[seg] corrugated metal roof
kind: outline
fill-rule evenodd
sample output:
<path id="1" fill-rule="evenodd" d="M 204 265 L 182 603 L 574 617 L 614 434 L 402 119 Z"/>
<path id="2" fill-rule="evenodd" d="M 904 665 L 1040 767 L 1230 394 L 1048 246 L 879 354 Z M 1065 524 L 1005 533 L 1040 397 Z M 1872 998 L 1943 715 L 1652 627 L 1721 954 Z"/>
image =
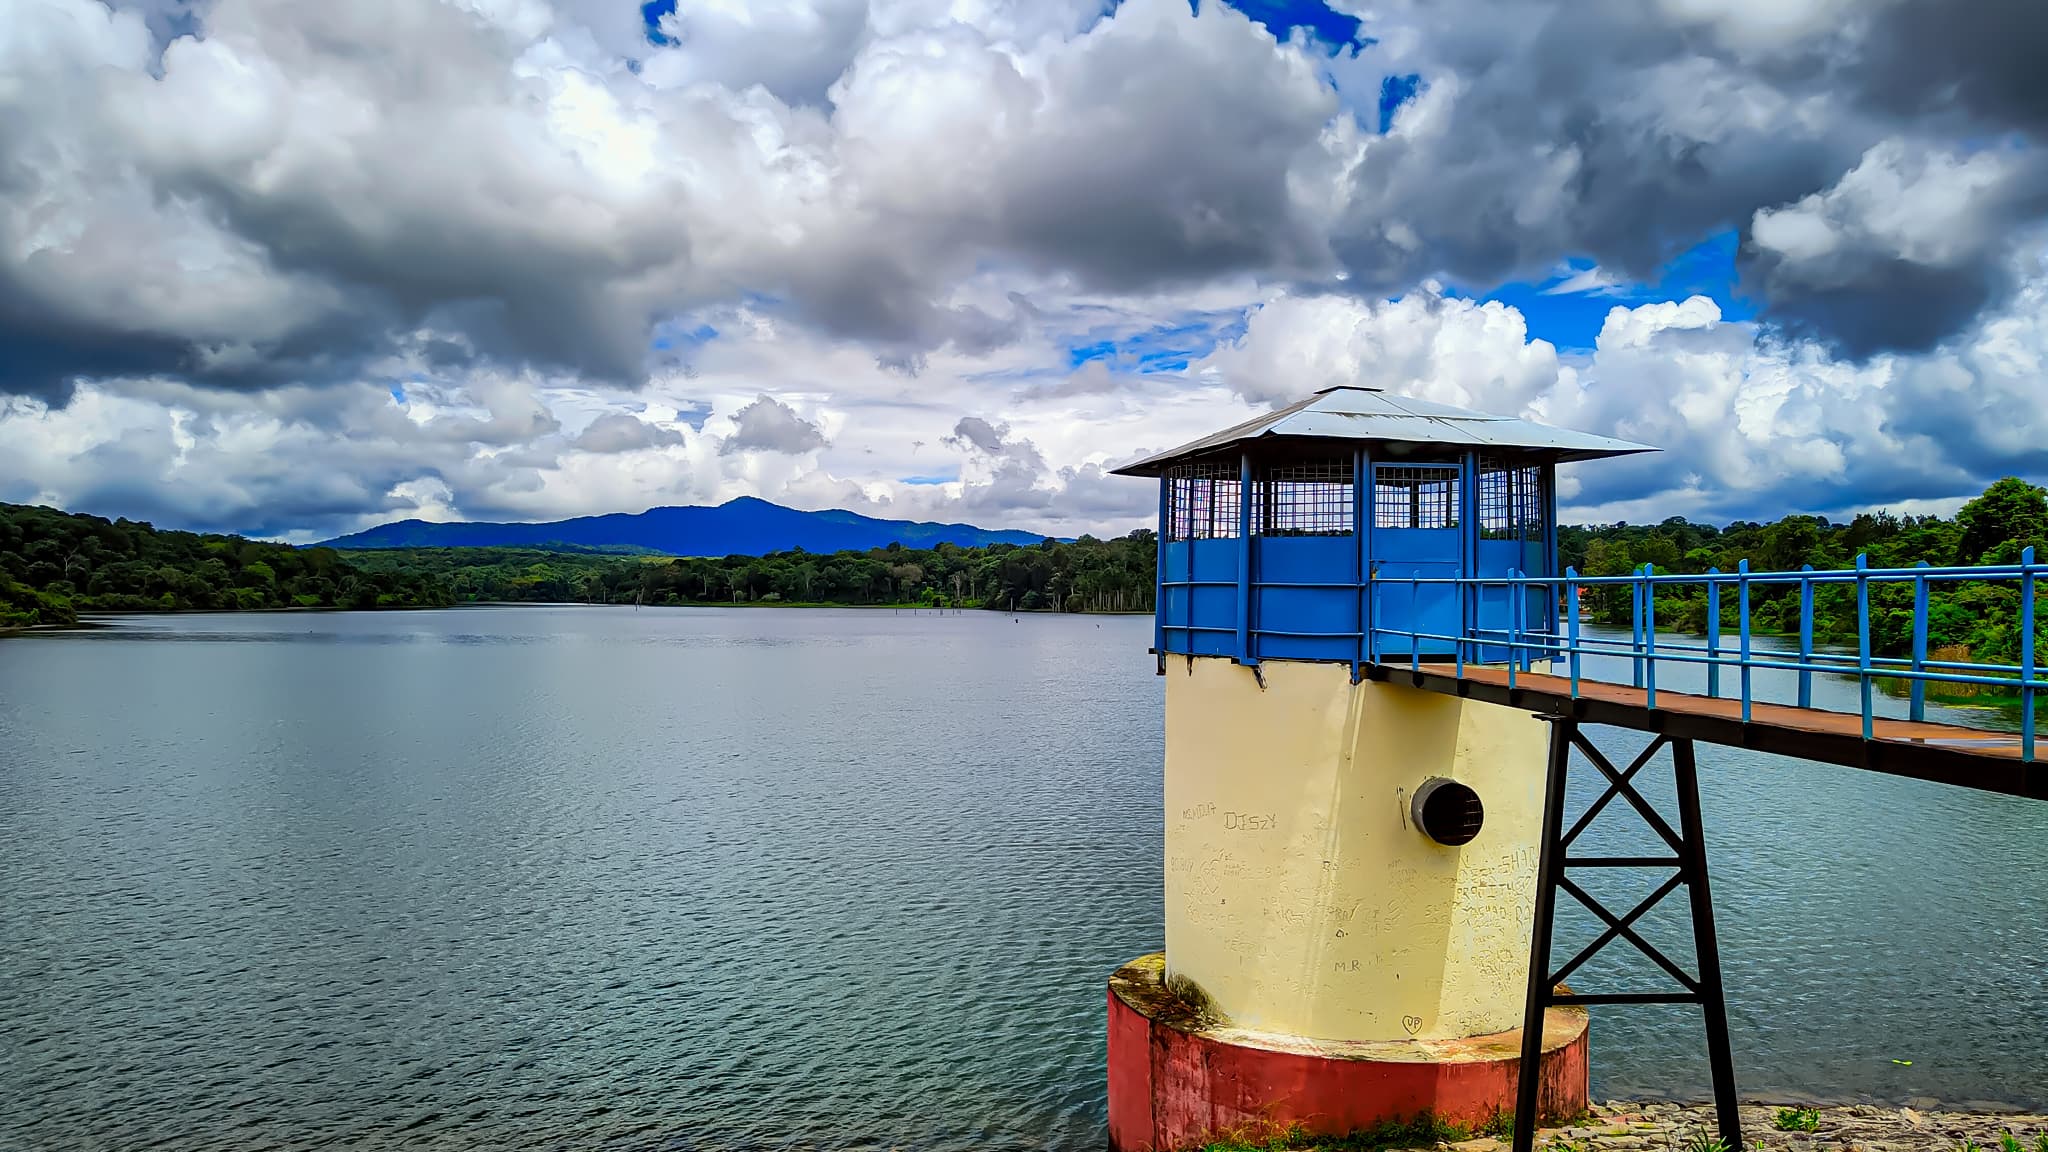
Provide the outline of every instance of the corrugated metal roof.
<path id="1" fill-rule="evenodd" d="M 1258 418 L 1115 470 L 1117 475 L 1156 476 L 1168 465 L 1184 458 L 1203 455 L 1234 444 L 1269 437 L 1308 438 L 1505 448 L 1535 453 L 1556 461 L 1583 460 L 1659 450 L 1629 441 L 1552 427 L 1516 418 L 1487 414 L 1354 385 L 1325 389 L 1304 400 Z"/>

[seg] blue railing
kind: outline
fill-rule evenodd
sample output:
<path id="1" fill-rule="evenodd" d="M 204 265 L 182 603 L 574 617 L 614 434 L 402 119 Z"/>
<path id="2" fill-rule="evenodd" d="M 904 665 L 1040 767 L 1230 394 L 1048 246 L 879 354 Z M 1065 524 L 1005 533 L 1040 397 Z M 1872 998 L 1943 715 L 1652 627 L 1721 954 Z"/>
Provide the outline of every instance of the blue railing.
<path id="1" fill-rule="evenodd" d="M 1459 635 L 1390 628 L 1377 622 L 1370 628 L 1368 660 L 1420 665 L 1424 640 L 1449 649 L 1459 674 L 1482 653 L 1505 654 L 1510 684 L 1538 660 L 1567 663 L 1572 696 L 1579 696 L 1586 656 L 1628 659 L 1633 686 L 1644 690 L 1646 707 L 1657 707 L 1659 664 L 1705 665 L 1707 695 L 1723 697 L 1723 672 L 1734 671 L 1743 721 L 1752 720 L 1755 671 L 1797 672 L 1797 706 L 1812 709 L 1814 674 L 1853 676 L 1858 683 L 1862 735 L 1869 740 L 1874 729 L 1874 689 L 1879 678 L 1908 684 L 1910 719 L 1925 720 L 1927 684 L 1974 685 L 2014 693 L 2020 702 L 2021 756 L 2030 763 L 2035 757 L 2035 696 L 2044 686 L 2036 653 L 2036 593 L 2048 570 L 2027 547 L 2016 565 L 1872 569 L 1860 554 L 1853 569 L 1757 573 L 1742 562 L 1734 573 L 1656 574 L 1647 565 L 1631 575 L 1594 577 L 1567 568 L 1564 577 L 1438 578 L 1374 574 L 1375 585 L 1454 585 L 1461 603 L 1473 603 L 1484 588 L 1537 589 L 1545 595 L 1508 595 L 1510 610 L 1505 629 L 1467 625 Z M 1930 586 L 1958 582 L 2016 585 L 2019 661 L 2009 664 L 1932 659 L 1929 655 Z M 1752 590 L 1796 586 L 1799 610 L 1797 652 L 1756 651 L 1752 639 Z M 1910 583 L 1913 598 L 1910 655 L 1889 657 L 1872 651 L 1871 588 Z M 1814 643 L 1816 589 L 1854 587 L 1857 641 L 1855 651 L 1820 651 Z M 1687 643 L 1657 632 L 1658 593 L 1686 586 L 1702 589 L 1705 602 L 1704 643 Z M 1628 588 L 1632 631 L 1627 640 L 1583 632 L 1580 599 L 1584 589 Z M 1725 597 L 1733 595 L 1737 633 L 1732 648 L 1726 641 L 1720 613 Z M 1544 619 L 1530 619 L 1529 601 L 1554 606 Z M 1460 620 L 1476 620 L 1472 612 L 1460 611 Z M 1400 651 L 1383 661 L 1389 647 Z"/>

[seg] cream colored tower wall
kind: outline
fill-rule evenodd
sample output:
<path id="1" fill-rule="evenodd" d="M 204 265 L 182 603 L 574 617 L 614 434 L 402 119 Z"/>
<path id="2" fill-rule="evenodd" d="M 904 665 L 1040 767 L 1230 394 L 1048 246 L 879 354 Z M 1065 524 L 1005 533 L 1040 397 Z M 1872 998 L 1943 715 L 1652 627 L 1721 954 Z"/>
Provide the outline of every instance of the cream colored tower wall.
<path id="1" fill-rule="evenodd" d="M 1166 955 L 1169 981 L 1196 987 L 1213 1008 L 1241 1027 L 1337 1041 L 1464 1037 L 1520 1027 L 1525 990 L 1548 725 L 1525 712 L 1389 684 L 1352 682 L 1345 664 L 1266 662 L 1262 689 L 1252 670 L 1225 659 L 1173 657 L 1166 664 Z M 1485 808 L 1483 830 L 1465 847 L 1443 847 L 1414 827 L 1408 811 L 1415 789 L 1432 776 L 1448 776 L 1475 788 Z"/>

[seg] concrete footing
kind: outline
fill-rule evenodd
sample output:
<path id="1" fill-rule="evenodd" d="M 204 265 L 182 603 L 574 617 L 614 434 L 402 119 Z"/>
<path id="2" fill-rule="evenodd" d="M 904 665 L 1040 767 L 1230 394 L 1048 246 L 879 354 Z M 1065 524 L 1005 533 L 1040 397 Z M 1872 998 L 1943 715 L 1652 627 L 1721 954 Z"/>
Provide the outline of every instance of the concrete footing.
<path id="1" fill-rule="evenodd" d="M 1443 1122 L 1475 1128 L 1515 1109 L 1521 1030 L 1454 1040 L 1332 1042 L 1250 1031 L 1208 1021 L 1165 986 L 1163 954 L 1135 959 L 1109 980 L 1108 1074 L 1109 1131 L 1111 1152 L 1159 1152 L 1201 1145 L 1217 1136 L 1299 1124 L 1314 1133 L 1336 1136 L 1429 1115 Z M 1539 1109 L 1545 1123 L 1582 1114 L 1589 1104 L 1588 1021 L 1583 1008 L 1554 1008 L 1545 1020 Z"/>

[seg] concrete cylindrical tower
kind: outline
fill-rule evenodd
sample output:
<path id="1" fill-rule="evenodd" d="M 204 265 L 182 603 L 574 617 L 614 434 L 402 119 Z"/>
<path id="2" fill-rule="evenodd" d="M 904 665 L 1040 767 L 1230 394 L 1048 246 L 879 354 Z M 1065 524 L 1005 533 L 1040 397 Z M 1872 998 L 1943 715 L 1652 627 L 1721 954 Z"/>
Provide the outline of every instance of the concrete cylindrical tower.
<path id="1" fill-rule="evenodd" d="M 1398 686 L 1350 680 L 1349 668 L 1337 664 L 1274 662 L 1263 667 L 1263 686 L 1249 670 L 1222 659 L 1200 659 L 1168 668 L 1166 687 L 1166 973 L 1170 986 L 1242 1027 L 1320 1040 L 1386 1041 L 1459 1038 L 1514 1029 L 1521 1024 L 1532 920 L 1547 724 L 1523 712 Z M 1417 827 L 1412 801 L 1432 779 L 1452 779 L 1473 789 L 1484 807 L 1479 835 L 1460 847 L 1441 844 Z"/>
<path id="2" fill-rule="evenodd" d="M 1512 1112 L 1519 1069 L 1549 725 L 1525 712 L 1366 679 L 1367 664 L 1431 660 L 1506 661 L 1505 630 L 1542 631 L 1555 607 L 1538 588 L 1452 584 L 1453 579 L 1555 574 L 1554 463 L 1643 450 L 1642 446 L 1351 389 L 1334 389 L 1272 415 L 1121 470 L 1162 479 L 1156 650 L 1166 682 L 1165 952 L 1130 963 L 1110 980 L 1109 1135 L 1118 1152 L 1188 1147 L 1230 1130 L 1297 1123 L 1332 1136 L 1423 1116 L 1472 1127 Z M 1587 1104 L 1586 1014 L 1580 1009 L 1552 1009 L 1544 1027 L 1539 1110 L 1548 1117 L 1578 1112 Z"/>

